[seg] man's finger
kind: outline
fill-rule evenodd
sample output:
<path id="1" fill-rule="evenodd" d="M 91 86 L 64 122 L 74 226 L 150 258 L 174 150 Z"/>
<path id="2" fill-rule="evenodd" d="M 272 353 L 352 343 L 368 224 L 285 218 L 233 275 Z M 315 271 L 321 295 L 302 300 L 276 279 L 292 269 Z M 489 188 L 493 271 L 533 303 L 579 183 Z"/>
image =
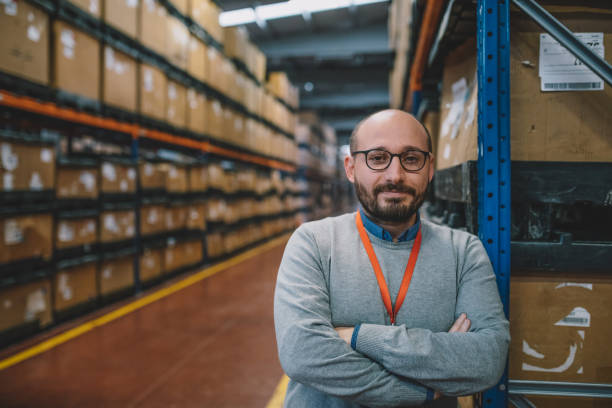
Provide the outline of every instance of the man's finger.
<path id="1" fill-rule="evenodd" d="M 471 325 L 471 321 L 469 319 L 465 319 L 460 330 L 460 332 L 468 332 Z"/>
<path id="2" fill-rule="evenodd" d="M 456 332 L 460 330 L 466 318 L 467 317 L 465 313 L 462 313 L 459 317 L 454 323 L 449 332 L 450 333 Z"/>

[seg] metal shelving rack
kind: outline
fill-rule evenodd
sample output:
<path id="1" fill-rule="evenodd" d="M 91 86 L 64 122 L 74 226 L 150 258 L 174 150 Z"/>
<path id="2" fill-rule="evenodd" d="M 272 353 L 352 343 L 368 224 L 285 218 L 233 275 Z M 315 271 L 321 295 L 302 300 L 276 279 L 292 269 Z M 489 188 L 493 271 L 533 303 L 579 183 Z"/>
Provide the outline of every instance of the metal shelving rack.
<path id="1" fill-rule="evenodd" d="M 612 263 L 612 245 L 606 242 L 574 244 L 570 235 L 558 243 L 522 242 L 511 242 L 511 199 L 513 191 L 527 194 L 533 202 L 572 203 L 586 197 L 595 204 L 607 205 L 605 187 L 610 184 L 610 165 L 606 163 L 577 163 L 511 162 L 510 151 L 510 0 L 477 0 L 475 14 L 473 0 L 449 0 L 443 13 L 441 3 L 436 1 L 426 3 L 422 16 L 441 15 L 441 21 L 433 20 L 436 27 L 421 27 L 420 36 L 425 37 L 416 52 L 410 75 L 418 74 L 416 81 L 413 77 L 405 94 L 404 109 L 421 116 L 428 101 L 420 98 L 428 93 L 424 87 L 428 75 L 414 67 L 427 57 L 429 75 L 439 79 L 443 55 L 473 34 L 464 30 L 466 22 L 473 24 L 475 16 L 478 53 L 478 161 L 465 163 L 436 173 L 436 197 L 465 204 L 465 214 L 468 230 L 477 231 L 488 253 L 494 268 L 505 313 L 509 316 L 509 288 L 511 267 L 521 267 L 523 258 L 536 259 L 536 269 L 552 270 L 562 261 L 577 255 L 577 260 L 587 256 L 594 271 L 603 271 Z M 482 403 L 484 407 L 507 407 L 509 402 L 519 408 L 535 406 L 524 396 L 539 395 L 577 397 L 612 398 L 612 384 L 600 384 L 509 380 L 507 366 L 500 382 L 493 388 L 484 393 Z M 563 25 L 533 0 L 512 0 L 512 2 L 610 85 L 612 85 L 612 67 L 583 44 Z M 597 174 L 601 183 L 593 184 L 587 174 Z M 439 23 L 439 27 L 433 43 L 430 38 Z M 575 260 L 564 266 L 569 269 L 577 264 Z M 516 189 L 511 184 L 511 178 L 517 184 Z M 559 191 L 570 192 L 561 197 Z M 431 24 L 424 16 L 423 22 Z M 511 250 L 515 255 L 511 262 Z"/>

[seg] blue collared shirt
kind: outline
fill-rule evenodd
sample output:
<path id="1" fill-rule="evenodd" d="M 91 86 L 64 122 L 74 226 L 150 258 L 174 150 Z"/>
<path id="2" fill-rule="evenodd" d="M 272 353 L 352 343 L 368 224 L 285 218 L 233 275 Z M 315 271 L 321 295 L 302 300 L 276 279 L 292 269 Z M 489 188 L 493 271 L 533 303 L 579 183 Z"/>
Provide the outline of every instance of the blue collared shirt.
<path id="1" fill-rule="evenodd" d="M 393 241 L 391 234 L 380 226 L 375 223 L 366 215 L 362 209 L 359 210 L 363 224 L 367 231 L 373 235 L 381 239 L 389 241 Z M 399 236 L 397 242 L 408 241 L 415 239 L 419 229 L 420 225 L 420 217 L 418 211 L 416 215 L 416 220 L 415 224 Z"/>

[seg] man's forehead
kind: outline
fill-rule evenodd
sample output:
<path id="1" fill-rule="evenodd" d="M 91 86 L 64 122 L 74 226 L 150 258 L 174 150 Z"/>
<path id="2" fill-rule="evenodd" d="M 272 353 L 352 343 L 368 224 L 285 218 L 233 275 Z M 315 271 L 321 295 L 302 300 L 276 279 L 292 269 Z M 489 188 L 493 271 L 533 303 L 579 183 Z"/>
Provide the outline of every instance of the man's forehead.
<path id="1" fill-rule="evenodd" d="M 384 143 L 392 143 L 396 145 L 404 145 L 408 147 L 418 147 L 423 149 L 427 149 L 427 133 L 421 124 L 413 117 L 407 113 L 399 111 L 384 111 L 379 114 L 374 115 L 363 122 L 359 127 L 356 133 L 358 145 L 370 145 Z"/>

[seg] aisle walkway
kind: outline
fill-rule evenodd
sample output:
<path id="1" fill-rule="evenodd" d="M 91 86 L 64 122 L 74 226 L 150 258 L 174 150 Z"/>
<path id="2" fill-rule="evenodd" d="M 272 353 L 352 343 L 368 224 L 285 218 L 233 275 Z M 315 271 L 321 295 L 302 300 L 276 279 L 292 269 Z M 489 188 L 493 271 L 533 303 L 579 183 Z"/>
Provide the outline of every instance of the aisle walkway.
<path id="1" fill-rule="evenodd" d="M 273 326 L 273 289 L 277 270 L 287 238 L 237 264 L 142 307 L 122 308 L 117 312 L 125 315 L 107 323 L 104 317 L 74 333 L 75 338 L 0 371 L 0 407 L 223 407 L 266 407 L 283 375 L 277 357 Z M 169 286 L 166 294 L 174 290 Z"/>

